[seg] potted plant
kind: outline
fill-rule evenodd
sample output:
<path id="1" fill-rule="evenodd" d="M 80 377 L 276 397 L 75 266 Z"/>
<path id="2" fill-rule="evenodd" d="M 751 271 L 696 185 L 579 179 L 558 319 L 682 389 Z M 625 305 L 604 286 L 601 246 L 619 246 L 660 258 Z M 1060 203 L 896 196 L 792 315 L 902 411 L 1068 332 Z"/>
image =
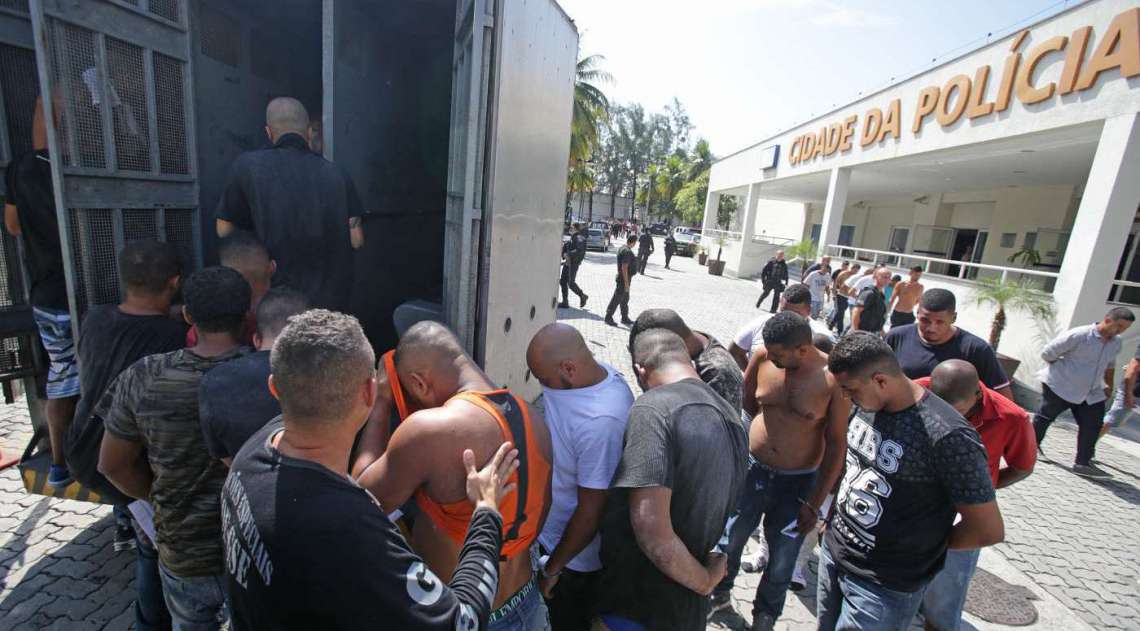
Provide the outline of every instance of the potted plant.
<path id="1" fill-rule="evenodd" d="M 705 265 L 708 257 L 708 253 L 705 247 L 701 246 L 698 251 L 698 261 L 699 265 Z"/>
<path id="2" fill-rule="evenodd" d="M 717 256 L 715 260 L 709 260 L 707 263 L 710 276 L 712 275 L 722 276 L 726 261 L 721 261 L 721 256 L 726 239 L 725 234 L 721 232 L 717 234 L 716 241 L 718 248 Z"/>
<path id="3" fill-rule="evenodd" d="M 1006 258 L 1011 263 L 1016 263 L 1020 260 L 1025 267 L 1031 268 L 1041 264 L 1041 259 L 1040 254 L 1037 250 L 1030 248 L 1023 248 Z"/>
<path id="4" fill-rule="evenodd" d="M 988 341 L 997 354 L 1002 367 L 1011 379 L 1021 362 L 997 352 L 1002 335 L 1007 325 L 1007 311 L 1024 311 L 1037 320 L 1049 320 L 1055 316 L 1055 308 L 1052 296 L 1035 287 L 1024 279 L 1013 281 L 997 278 L 978 281 L 979 285 L 974 291 L 973 302 L 976 306 L 996 308 Z"/>

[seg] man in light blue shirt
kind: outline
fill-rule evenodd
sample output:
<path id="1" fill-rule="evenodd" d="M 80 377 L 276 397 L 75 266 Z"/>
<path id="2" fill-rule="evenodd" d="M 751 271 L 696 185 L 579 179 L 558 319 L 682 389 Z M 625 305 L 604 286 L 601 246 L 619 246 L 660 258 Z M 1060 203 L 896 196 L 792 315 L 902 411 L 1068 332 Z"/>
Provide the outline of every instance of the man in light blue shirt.
<path id="1" fill-rule="evenodd" d="M 1079 475 L 1096 478 L 1110 477 L 1107 473 L 1091 464 L 1105 413 L 1105 403 L 1111 393 L 1116 359 L 1122 345 L 1119 336 L 1131 326 L 1136 318 L 1131 311 L 1122 307 L 1114 307 L 1098 323 L 1077 327 L 1063 333 L 1046 345 L 1041 355 L 1046 365 L 1039 375 L 1042 382 L 1042 402 L 1033 422 L 1039 449 L 1048 428 L 1057 416 L 1066 409 L 1072 412 L 1078 426 L 1077 448 L 1073 471 Z"/>
<path id="2" fill-rule="evenodd" d="M 602 567 L 598 529 L 609 486 L 622 455 L 623 439 L 633 396 L 622 375 L 613 367 L 597 362 L 577 330 L 565 323 L 552 323 L 542 328 L 531 341 L 527 353 L 528 368 L 543 386 L 544 412 L 551 435 L 554 457 L 550 510 L 538 542 L 543 550 L 540 587 L 547 602 L 553 631 L 588 629 Z"/>

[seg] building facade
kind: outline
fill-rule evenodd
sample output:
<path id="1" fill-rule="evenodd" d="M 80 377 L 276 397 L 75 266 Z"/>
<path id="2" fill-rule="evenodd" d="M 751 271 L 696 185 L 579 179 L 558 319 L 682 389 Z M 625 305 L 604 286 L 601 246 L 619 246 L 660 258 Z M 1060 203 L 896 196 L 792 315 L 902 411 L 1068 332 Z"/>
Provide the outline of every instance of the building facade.
<path id="1" fill-rule="evenodd" d="M 809 239 L 835 258 L 885 262 L 900 270 L 918 264 L 927 270 L 925 285 L 951 288 L 959 298 L 959 325 L 984 337 L 988 335 L 993 309 L 971 305 L 978 281 L 996 277 L 1030 283 L 1054 295 L 1056 321 L 1041 323 L 1014 311 L 998 351 L 1022 361 L 1016 377 L 1034 386 L 1041 345 L 1055 332 L 1099 319 L 1112 304 L 1140 307 L 1140 218 L 1140 7 L 1135 0 L 1092 0 L 727 156 L 712 166 L 704 228 L 724 241 L 728 272 L 745 277 L 755 275 L 775 249 Z M 720 196 L 735 195 L 740 202 L 737 230 L 713 231 Z M 1132 329 L 1125 337 L 1126 353 L 1135 349 L 1140 332 Z"/>

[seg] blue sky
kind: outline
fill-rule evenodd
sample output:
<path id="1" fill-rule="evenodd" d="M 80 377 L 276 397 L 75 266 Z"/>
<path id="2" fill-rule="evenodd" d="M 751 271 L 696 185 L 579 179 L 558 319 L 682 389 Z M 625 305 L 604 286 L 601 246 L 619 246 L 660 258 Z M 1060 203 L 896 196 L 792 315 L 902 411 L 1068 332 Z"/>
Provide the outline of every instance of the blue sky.
<path id="1" fill-rule="evenodd" d="M 988 32 L 997 37 L 1028 23 L 1081 4 L 1079 0 L 735 0 L 558 0 L 580 29 L 582 53 L 606 55 L 606 67 L 617 79 L 606 91 L 618 102 L 636 101 L 658 111 L 675 95 L 686 106 L 699 134 L 709 139 L 716 155 L 723 156 L 844 103 L 886 84 L 891 77 L 902 77 L 983 44 Z"/>

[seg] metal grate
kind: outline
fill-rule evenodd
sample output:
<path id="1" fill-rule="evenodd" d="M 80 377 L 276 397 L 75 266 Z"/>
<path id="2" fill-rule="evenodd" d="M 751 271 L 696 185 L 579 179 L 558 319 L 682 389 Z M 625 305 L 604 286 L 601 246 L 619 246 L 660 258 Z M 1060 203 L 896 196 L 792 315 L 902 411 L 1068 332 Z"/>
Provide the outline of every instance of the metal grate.
<path id="1" fill-rule="evenodd" d="M 69 208 L 68 217 L 68 229 L 73 251 L 73 259 L 75 279 L 76 302 L 82 314 L 88 304 L 87 295 L 87 284 L 88 270 L 84 262 L 84 257 L 82 251 L 83 240 L 79 214 L 84 211 Z"/>
<path id="2" fill-rule="evenodd" d="M 200 10 L 200 41 L 202 54 L 235 68 L 241 64 L 241 32 L 240 23 L 227 15 L 216 10 L 203 3 Z"/>
<path id="3" fill-rule="evenodd" d="M 7 118 L 6 122 L 10 146 L 10 155 L 1 157 L 13 158 L 33 149 L 32 128 L 36 98 L 38 94 L 38 83 L 35 79 L 36 75 L 35 55 L 33 50 L 0 44 L 0 87 L 3 93 L 3 103 Z"/>
<path id="4" fill-rule="evenodd" d="M 151 172 L 151 163 L 145 76 L 143 65 L 144 52 L 141 47 L 106 36 L 105 40 L 108 75 L 112 78 L 107 88 L 113 116 L 113 135 L 117 169 L 122 170 Z"/>
<path id="5" fill-rule="evenodd" d="M 81 305 L 86 306 L 119 302 L 119 289 L 114 232 L 113 211 L 109 209 L 71 209 L 69 213 L 70 217 L 77 277 L 82 279 Z"/>
<path id="6" fill-rule="evenodd" d="M 29 13 L 29 5 L 28 0 L 0 0 L 0 8 L 4 8 L 23 13 Z"/>
<path id="7" fill-rule="evenodd" d="M 180 257 L 184 275 L 197 268 L 196 245 L 194 241 L 194 228 L 195 214 L 193 209 L 165 209 L 165 233 L 166 241 L 175 245 Z"/>
<path id="8" fill-rule="evenodd" d="M 7 311 L 26 304 L 23 275 L 18 253 L 18 246 L 15 238 L 5 232 L 0 240 L 0 312 Z"/>
<path id="9" fill-rule="evenodd" d="M 125 243 L 142 240 L 159 240 L 157 212 L 149 209 L 122 209 L 122 218 Z"/>
<path id="10" fill-rule="evenodd" d="M 170 174 L 187 174 L 189 170 L 187 155 L 186 126 L 183 71 L 183 63 L 173 58 L 157 53 L 152 53 L 155 91 L 160 172 Z"/>
<path id="11" fill-rule="evenodd" d="M 62 147 L 67 165 L 102 169 L 107 167 L 100 109 L 106 100 L 107 84 L 97 64 L 95 32 L 51 19 L 49 23 L 50 56 L 54 90 L 63 96 L 59 104 L 65 110 L 62 122 Z"/>
<path id="12" fill-rule="evenodd" d="M 180 5 L 179 0 L 149 0 L 148 9 L 151 13 L 176 23 L 180 22 Z"/>

